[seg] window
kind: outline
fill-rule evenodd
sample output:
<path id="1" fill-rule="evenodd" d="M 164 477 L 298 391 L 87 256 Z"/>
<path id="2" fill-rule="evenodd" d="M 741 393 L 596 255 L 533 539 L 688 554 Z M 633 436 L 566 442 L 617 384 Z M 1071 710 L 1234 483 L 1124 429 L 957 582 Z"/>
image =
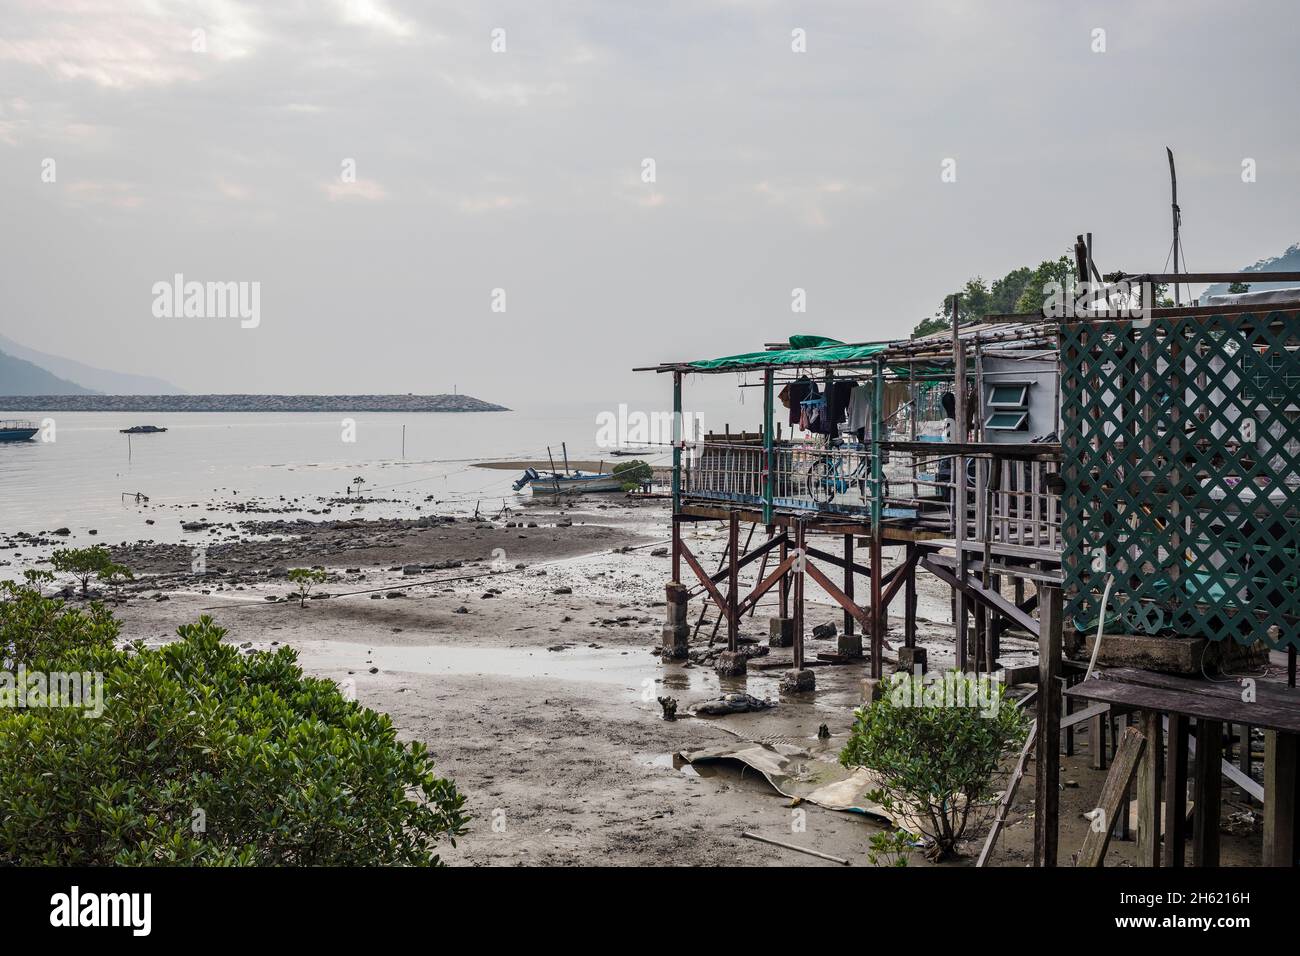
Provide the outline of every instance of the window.
<path id="1" fill-rule="evenodd" d="M 995 408 L 1017 408 L 1024 409 L 1027 404 L 1027 398 L 1029 383 L 1007 383 L 993 385 L 990 390 L 988 402 L 989 406 Z"/>
<path id="2" fill-rule="evenodd" d="M 1016 411 L 996 411 L 985 420 L 985 429 L 997 431 L 1013 431 L 1026 430 L 1028 415 L 1027 411 L 1020 410 Z"/>

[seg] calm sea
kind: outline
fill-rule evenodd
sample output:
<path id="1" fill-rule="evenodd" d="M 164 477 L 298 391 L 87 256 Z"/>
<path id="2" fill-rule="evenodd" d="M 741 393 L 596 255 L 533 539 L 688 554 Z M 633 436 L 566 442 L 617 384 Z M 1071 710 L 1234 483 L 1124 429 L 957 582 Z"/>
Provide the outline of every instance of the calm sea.
<path id="1" fill-rule="evenodd" d="M 480 501 L 485 512 L 516 500 L 510 486 L 519 473 L 474 467 L 475 460 L 546 459 L 549 444 L 559 464 L 562 442 L 567 442 L 570 459 L 620 460 L 597 447 L 596 409 L 574 408 L 557 412 L 288 414 L 246 413 L 27 413 L 25 419 L 54 418 L 54 440 L 0 444 L 0 532 L 46 532 L 66 526 L 76 534 L 76 544 L 151 539 L 164 542 L 190 540 L 180 527 L 183 520 L 238 521 L 252 518 L 341 517 L 353 515 L 354 505 L 334 505 L 330 516 L 311 515 L 324 506 L 320 499 L 343 495 L 356 478 L 364 478 L 363 495 L 397 500 L 366 505 L 359 513 L 367 517 L 410 516 L 416 503 L 427 513 L 472 513 Z M 291 509 L 283 515 L 239 513 L 228 505 L 252 501 Z M 118 430 L 141 422 L 167 427 L 165 434 L 125 436 Z M 355 420 L 354 432 L 347 431 L 343 418 Z M 223 507 L 217 513 L 205 510 L 213 501 Z M 134 499 L 137 492 L 150 498 L 147 505 Z"/>

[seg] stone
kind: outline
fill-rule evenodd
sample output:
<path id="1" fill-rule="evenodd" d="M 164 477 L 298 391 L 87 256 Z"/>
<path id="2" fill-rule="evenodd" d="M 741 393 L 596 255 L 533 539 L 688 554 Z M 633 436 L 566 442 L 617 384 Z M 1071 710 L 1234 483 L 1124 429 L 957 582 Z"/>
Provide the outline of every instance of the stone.
<path id="1" fill-rule="evenodd" d="M 815 690 L 815 672 L 811 669 L 806 668 L 798 670 L 789 670 L 783 674 L 780 683 L 780 689 L 782 693 L 807 693 Z"/>
<path id="2" fill-rule="evenodd" d="M 835 623 L 826 623 L 815 626 L 812 631 L 812 638 L 820 640 L 834 638 L 838 632 Z"/>
<path id="3" fill-rule="evenodd" d="M 769 646 L 781 648 L 793 646 L 794 636 L 794 619 L 788 618 L 771 617 L 769 621 Z"/>

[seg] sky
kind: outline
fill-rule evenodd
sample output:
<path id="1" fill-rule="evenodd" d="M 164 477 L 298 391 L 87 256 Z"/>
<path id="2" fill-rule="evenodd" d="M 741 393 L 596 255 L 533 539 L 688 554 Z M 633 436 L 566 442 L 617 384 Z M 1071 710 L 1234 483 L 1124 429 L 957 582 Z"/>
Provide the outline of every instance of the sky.
<path id="1" fill-rule="evenodd" d="M 1162 271 L 1171 234 L 1165 145 L 1177 154 L 1186 264 L 1195 271 L 1240 268 L 1300 241 L 1300 133 L 1293 121 L 1300 9 L 1289 3 L 795 2 L 736 0 L 517 2 L 65 0 L 0 0 L 0 331 L 31 347 L 121 371 L 161 376 L 190 392 L 462 392 L 506 404 L 662 400 L 667 382 L 632 367 L 747 351 L 805 332 L 857 342 L 902 337 L 964 281 L 1057 257 L 1089 230 L 1101 271 Z M 185 282 L 258 284 L 258 319 L 169 313 L 157 290 L 180 274 Z"/>

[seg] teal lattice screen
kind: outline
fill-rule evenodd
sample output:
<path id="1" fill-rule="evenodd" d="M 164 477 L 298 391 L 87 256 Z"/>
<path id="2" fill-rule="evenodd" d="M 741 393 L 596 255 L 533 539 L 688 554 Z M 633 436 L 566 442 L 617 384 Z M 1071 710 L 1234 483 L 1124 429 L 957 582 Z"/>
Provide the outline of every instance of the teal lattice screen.
<path id="1" fill-rule="evenodd" d="M 1300 528 L 1300 311 L 1152 319 L 1146 327 L 1132 321 L 1068 321 L 1061 326 L 1063 560 L 1068 619 L 1081 629 L 1095 629 L 1107 576 L 1115 576 L 1106 614 L 1108 630 L 1152 634 L 1186 634 L 1280 647 L 1300 644 Z"/>

